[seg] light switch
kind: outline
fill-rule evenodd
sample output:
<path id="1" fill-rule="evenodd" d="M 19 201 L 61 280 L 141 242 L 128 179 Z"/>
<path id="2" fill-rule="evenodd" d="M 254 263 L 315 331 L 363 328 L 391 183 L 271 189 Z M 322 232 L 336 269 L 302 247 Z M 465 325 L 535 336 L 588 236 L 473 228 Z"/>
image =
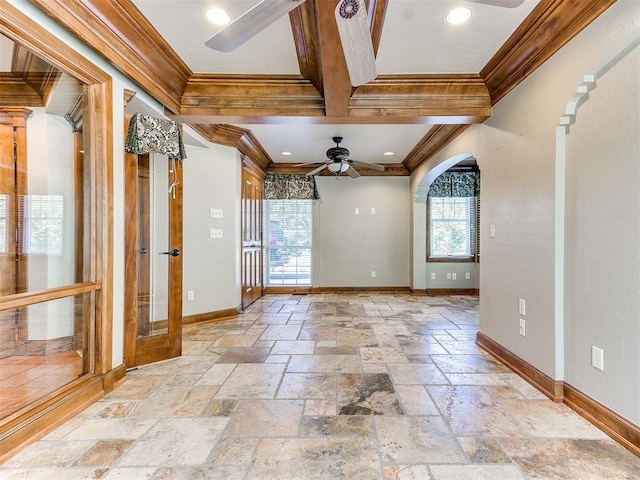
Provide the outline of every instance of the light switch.
<path id="1" fill-rule="evenodd" d="M 523 316 L 527 315 L 526 314 L 526 303 L 524 299 L 519 299 L 518 307 L 519 309 L 519 314 Z"/>
<path id="2" fill-rule="evenodd" d="M 210 208 L 210 218 L 223 218 L 223 209 Z"/>
<path id="3" fill-rule="evenodd" d="M 223 238 L 223 230 L 221 229 L 210 228 L 210 238 L 213 238 L 217 239 L 219 238 Z"/>
<path id="4" fill-rule="evenodd" d="M 370 212 L 371 210 L 371 214 L 375 214 L 376 212 L 376 211 L 375 207 L 371 207 Z"/>
<path id="5" fill-rule="evenodd" d="M 355 216 L 356 215 L 359 215 L 359 208 L 356 207 L 354 211 Z"/>
<path id="6" fill-rule="evenodd" d="M 490 224 L 490 238 L 495 238 L 496 233 L 495 230 L 495 224 Z"/>

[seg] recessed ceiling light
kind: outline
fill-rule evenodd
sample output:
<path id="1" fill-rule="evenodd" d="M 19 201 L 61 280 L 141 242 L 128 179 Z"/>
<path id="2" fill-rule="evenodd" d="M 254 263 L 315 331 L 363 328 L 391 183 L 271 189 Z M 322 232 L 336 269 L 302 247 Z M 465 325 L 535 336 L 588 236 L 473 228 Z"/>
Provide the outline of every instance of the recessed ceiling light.
<path id="1" fill-rule="evenodd" d="M 386 156 L 390 156 L 394 155 L 394 152 L 388 151 L 386 152 L 385 152 L 382 154 Z"/>
<path id="2" fill-rule="evenodd" d="M 212 7 L 205 10 L 204 14 L 206 19 L 210 22 L 216 25 L 227 25 L 231 20 L 231 16 L 225 10 L 216 7 Z"/>
<path id="3" fill-rule="evenodd" d="M 289 156 L 293 154 L 292 153 L 288 151 L 285 151 L 281 152 L 281 155 L 285 156 Z"/>
<path id="4" fill-rule="evenodd" d="M 467 7 L 457 7 L 452 10 L 448 13 L 444 19 L 444 22 L 449 25 L 458 25 L 463 23 L 467 21 L 471 18 L 472 14 L 472 10 Z"/>

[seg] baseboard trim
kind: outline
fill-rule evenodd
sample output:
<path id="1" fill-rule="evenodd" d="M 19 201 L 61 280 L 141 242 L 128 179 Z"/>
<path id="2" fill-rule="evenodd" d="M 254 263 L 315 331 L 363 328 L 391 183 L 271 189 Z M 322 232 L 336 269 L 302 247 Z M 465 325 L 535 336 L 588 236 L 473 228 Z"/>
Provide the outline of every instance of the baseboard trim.
<path id="1" fill-rule="evenodd" d="M 628 421 L 604 405 L 580 391 L 568 383 L 564 383 L 564 403 L 630 451 L 640 457 L 640 427 Z"/>
<path id="2" fill-rule="evenodd" d="M 640 457 L 640 427 L 627 420 L 607 407 L 566 382 L 554 380 L 479 331 L 476 337 L 476 344 L 485 351 L 501 361 L 509 368 L 552 400 L 563 403 L 608 435 L 614 440 L 636 455 Z"/>
<path id="3" fill-rule="evenodd" d="M 518 356 L 514 354 L 487 336 L 479 331 L 476 336 L 476 344 L 485 351 L 498 359 L 509 368 L 531 384 L 549 398 L 555 402 L 562 402 L 563 398 L 563 382 L 556 381 L 533 366 Z"/>
<path id="4" fill-rule="evenodd" d="M 104 395 L 103 381 L 104 376 L 87 375 L 71 383 L 31 405 L 3 419 L 0 423 L 0 463 L 2 463 L 22 449 L 40 439 L 84 409 L 99 399 Z"/>
<path id="5" fill-rule="evenodd" d="M 430 289 L 411 289 L 410 293 L 415 296 L 441 296 L 460 295 L 479 296 L 479 288 L 432 288 Z"/>
<path id="6" fill-rule="evenodd" d="M 378 293 L 401 294 L 407 294 L 411 293 L 409 287 L 395 287 L 373 286 L 366 287 L 312 287 L 312 293 L 317 294 L 348 293 Z"/>
<path id="7" fill-rule="evenodd" d="M 224 320 L 237 317 L 239 312 L 238 308 L 232 308 L 223 310 L 204 313 L 186 316 L 183 317 L 182 322 L 184 324 L 192 324 L 211 321 Z"/>
<path id="8" fill-rule="evenodd" d="M 103 389 L 105 393 L 109 393 L 126 381 L 126 365 L 121 364 L 105 374 L 102 379 Z"/>
<path id="9" fill-rule="evenodd" d="M 276 294 L 274 295 L 283 294 L 312 294 L 312 287 L 305 287 L 283 286 L 284 287 L 276 286 L 271 286 L 269 287 L 265 287 L 263 291 L 265 295 L 268 294 Z"/>

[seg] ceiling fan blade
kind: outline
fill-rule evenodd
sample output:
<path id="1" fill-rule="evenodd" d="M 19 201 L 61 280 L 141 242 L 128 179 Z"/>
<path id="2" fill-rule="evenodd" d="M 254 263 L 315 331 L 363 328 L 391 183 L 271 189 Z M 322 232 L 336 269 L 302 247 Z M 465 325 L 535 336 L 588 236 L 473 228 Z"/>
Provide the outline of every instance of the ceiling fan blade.
<path id="1" fill-rule="evenodd" d="M 327 168 L 327 164 L 324 164 L 319 167 L 307 173 L 306 172 L 306 176 L 312 176 L 318 173 L 324 169 Z"/>
<path id="2" fill-rule="evenodd" d="M 215 50 L 223 52 L 231 52 L 260 32 L 265 28 L 293 9 L 302 4 L 306 0 L 263 0 L 205 41 L 206 46 Z"/>
<path id="3" fill-rule="evenodd" d="M 350 159 L 347 161 L 351 164 L 365 167 L 373 169 L 379 171 L 384 171 L 385 169 L 386 168 L 382 165 L 377 164 L 373 163 L 358 161 Z"/>
<path id="4" fill-rule="evenodd" d="M 514 8 L 520 6 L 525 0 L 466 0 L 470 2 L 485 4 L 495 6 L 509 8 Z"/>
<path id="5" fill-rule="evenodd" d="M 355 179 L 356 178 L 360 177 L 360 175 L 352 166 L 348 166 L 350 167 L 346 170 L 346 172 L 350 177 Z"/>
<path id="6" fill-rule="evenodd" d="M 365 84 L 375 79 L 377 75 L 371 33 L 369 29 L 367 14 L 364 0 L 341 0 L 335 11 L 336 22 L 343 49 L 351 84 L 355 87 Z"/>

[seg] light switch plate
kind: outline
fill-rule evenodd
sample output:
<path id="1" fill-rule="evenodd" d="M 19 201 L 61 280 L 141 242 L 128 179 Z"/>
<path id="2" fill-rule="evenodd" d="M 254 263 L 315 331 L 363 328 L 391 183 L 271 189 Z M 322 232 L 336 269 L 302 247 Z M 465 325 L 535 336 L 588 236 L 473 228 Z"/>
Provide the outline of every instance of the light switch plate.
<path id="1" fill-rule="evenodd" d="M 210 231 L 210 238 L 215 239 L 223 238 L 223 230 L 221 229 L 211 228 Z"/>
<path id="2" fill-rule="evenodd" d="M 526 314 L 526 304 L 525 300 L 520 298 L 519 301 L 518 306 L 519 304 L 519 314 L 525 316 Z"/>
<path id="3" fill-rule="evenodd" d="M 223 209 L 210 208 L 210 218 L 223 218 Z"/>

